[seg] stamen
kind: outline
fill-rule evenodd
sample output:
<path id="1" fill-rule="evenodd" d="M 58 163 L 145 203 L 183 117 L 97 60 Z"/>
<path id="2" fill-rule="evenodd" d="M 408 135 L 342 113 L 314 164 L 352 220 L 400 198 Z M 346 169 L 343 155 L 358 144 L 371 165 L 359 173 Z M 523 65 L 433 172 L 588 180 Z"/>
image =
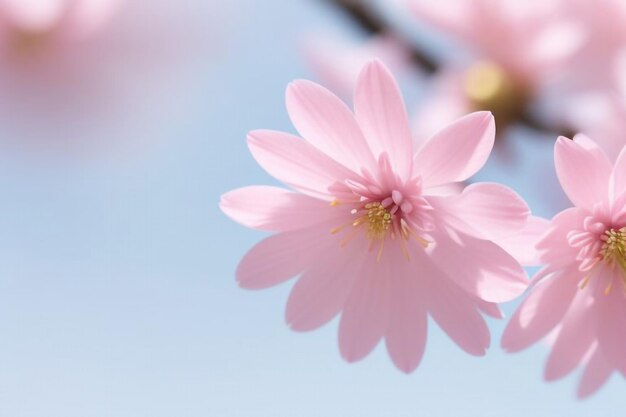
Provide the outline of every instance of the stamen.
<path id="1" fill-rule="evenodd" d="M 600 238 L 605 242 L 600 251 L 600 255 L 604 261 L 612 267 L 618 266 L 622 270 L 625 283 L 626 281 L 626 226 L 618 230 L 612 229 L 605 231 L 604 235 Z"/>
<path id="2" fill-rule="evenodd" d="M 372 240 L 377 239 L 383 239 L 391 224 L 392 214 L 379 202 L 365 204 L 365 208 L 368 209 L 367 215 L 368 225 L 368 234 Z"/>
<path id="3" fill-rule="evenodd" d="M 351 228 L 343 236 L 340 243 L 343 248 L 361 231 L 369 241 L 368 252 L 376 252 L 376 260 L 381 261 L 387 237 L 394 241 L 398 238 L 401 251 L 406 259 L 410 261 L 408 242 L 413 238 L 423 247 L 427 247 L 430 243 L 416 232 L 415 227 L 420 228 L 419 224 L 412 223 L 416 219 L 411 219 L 411 223 L 404 218 L 407 214 L 413 210 L 414 206 L 401 196 L 401 192 L 395 192 L 394 196 L 385 198 L 380 201 L 364 201 L 362 206 L 350 209 L 350 213 L 354 216 L 352 220 L 340 226 L 330 229 L 331 234 L 344 233 L 346 228 Z M 339 199 L 329 203 L 333 206 L 340 204 Z M 405 211 L 405 206 L 410 209 Z"/>

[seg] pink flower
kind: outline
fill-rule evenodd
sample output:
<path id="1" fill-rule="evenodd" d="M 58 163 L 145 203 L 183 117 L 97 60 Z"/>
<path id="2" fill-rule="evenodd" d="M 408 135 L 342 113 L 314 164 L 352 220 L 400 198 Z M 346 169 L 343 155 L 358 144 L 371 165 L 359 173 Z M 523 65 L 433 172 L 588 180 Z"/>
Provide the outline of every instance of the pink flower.
<path id="1" fill-rule="evenodd" d="M 512 352 L 522 350 L 552 332 L 553 341 L 545 372 L 545 379 L 552 380 L 563 377 L 582 363 L 586 367 L 579 390 L 579 396 L 589 395 L 601 386 L 615 370 L 626 376 L 626 147 L 621 153 L 614 165 L 593 141 L 579 134 L 572 140 L 560 137 L 555 146 L 555 165 L 560 182 L 566 194 L 575 206 L 559 213 L 552 220 L 548 231 L 537 245 L 544 268 L 534 277 L 531 292 L 512 318 L 503 336 L 502 344 L 505 349 Z"/>
<path id="2" fill-rule="evenodd" d="M 100 29 L 110 18 L 118 6 L 119 0 L 78 0 L 74 1 L 60 0 L 0 0 L 0 36 L 4 49 L 11 49 L 19 53 L 26 53 L 31 49 L 50 43 L 60 43 L 75 42 L 85 38 Z"/>
<path id="3" fill-rule="evenodd" d="M 485 60 L 497 65 L 509 76 L 517 82 L 533 87 L 548 77 L 560 72 L 567 61 L 581 46 L 585 38 L 582 26 L 573 18 L 566 14 L 567 2 L 556 0 L 537 2 L 521 2 L 517 0 L 445 0 L 437 2 L 426 0 L 404 0 L 409 4 L 415 16 L 459 40 L 472 49 L 478 59 Z"/>
<path id="4" fill-rule="evenodd" d="M 617 59 L 626 42 L 626 28 L 623 23 L 626 19 L 626 4 L 621 0 L 598 0 L 591 2 L 587 0 L 573 0 L 566 3 L 569 14 L 579 22 L 585 33 L 584 42 L 571 60 L 567 73 L 563 75 L 572 80 L 574 89 L 588 88 L 595 89 L 611 89 L 616 85 L 613 70 Z"/>
<path id="5" fill-rule="evenodd" d="M 104 155 L 110 151 L 144 149 L 146 145 L 154 144 L 153 120 L 173 121 L 183 115 L 181 100 L 186 100 L 186 88 L 181 88 L 181 83 L 187 83 L 189 69 L 198 70 L 217 61 L 219 56 L 217 45 L 226 45 L 229 37 L 216 35 L 226 29 L 215 20 L 225 21 L 226 6 L 211 0 L 206 0 L 196 7 L 182 7 L 176 2 L 101 0 L 0 0 L 0 98 L 0 124 L 5 132 L 0 141 L 1 147 L 7 142 L 11 148 L 53 155 Z M 162 100 L 156 105 L 146 105 L 147 91 L 154 100 Z M 141 132 L 131 135 L 119 134 L 130 129 Z"/>
<path id="6" fill-rule="evenodd" d="M 494 144 L 495 126 L 492 115 L 484 111 L 463 117 L 435 134 L 415 152 L 403 100 L 393 77 L 379 61 L 366 64 L 356 82 L 353 113 L 340 99 L 319 85 L 303 80 L 289 84 L 286 99 L 290 118 L 303 139 L 283 132 L 262 130 L 249 133 L 248 143 L 253 156 L 266 171 L 298 192 L 267 186 L 252 186 L 231 191 L 222 197 L 221 208 L 229 217 L 246 226 L 276 233 L 252 248 L 237 268 L 237 278 L 242 288 L 263 289 L 299 276 L 287 303 L 286 320 L 295 331 L 315 330 L 339 314 L 339 346 L 342 355 L 349 363 L 364 358 L 383 338 L 392 360 L 399 369 L 409 373 L 417 367 L 424 351 L 429 313 L 460 348 L 473 355 L 483 355 L 490 342 L 489 331 L 480 312 L 501 318 L 497 304 L 517 297 L 527 286 L 526 274 L 517 261 L 494 241 L 505 240 L 511 249 L 517 245 L 514 237 L 528 224 L 529 211 L 524 201 L 508 188 L 497 184 L 479 183 L 468 186 L 459 194 L 442 196 L 430 190 L 466 180 L 483 166 Z"/>

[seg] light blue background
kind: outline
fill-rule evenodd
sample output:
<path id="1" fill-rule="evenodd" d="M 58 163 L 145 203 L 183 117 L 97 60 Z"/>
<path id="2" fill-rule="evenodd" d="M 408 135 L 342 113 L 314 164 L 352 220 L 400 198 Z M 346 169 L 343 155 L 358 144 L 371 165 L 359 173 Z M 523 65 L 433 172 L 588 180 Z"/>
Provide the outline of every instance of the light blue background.
<path id="1" fill-rule="evenodd" d="M 574 396 L 578 375 L 548 385 L 541 379 L 547 348 L 540 345 L 516 355 L 505 355 L 498 345 L 504 322 L 490 320 L 492 346 L 485 358 L 472 358 L 461 351 L 434 325 L 430 327 L 426 354 L 419 370 L 407 376 L 394 369 L 382 345 L 365 360 L 352 366 L 341 360 L 336 343 L 336 321 L 313 333 L 292 333 L 284 323 L 283 310 L 291 284 L 259 292 L 243 291 L 234 282 L 234 271 L 240 257 L 264 235 L 241 227 L 226 219 L 216 207 L 221 193 L 242 185 L 274 182 L 253 161 L 245 145 L 245 132 L 255 128 L 291 129 L 282 100 L 285 86 L 293 78 L 314 78 L 301 59 L 297 45 L 301 34 L 347 24 L 317 0 L 222 2 L 218 21 L 210 19 L 211 11 L 204 7 L 208 24 L 217 26 L 212 45 L 168 75 L 167 82 L 144 82 L 139 74 L 132 94 L 140 105 L 124 122 L 95 123 L 78 132 L 86 140 L 111 140 L 103 156 L 44 155 L 7 148 L 0 157 L 0 417 L 165 417 L 474 416 L 622 416 L 626 407 L 623 379 L 615 377 L 596 397 L 580 402 Z M 551 166 L 553 137 L 533 138 L 521 130 L 510 137 L 510 149 L 520 162 L 494 158 L 480 179 L 499 180 L 515 187 L 539 214 L 549 216 L 562 206 Z M 5 124 L 2 135 L 36 135 Z M 504 306 L 509 316 L 517 303 Z M 143 147 L 130 146 L 139 136 Z"/>

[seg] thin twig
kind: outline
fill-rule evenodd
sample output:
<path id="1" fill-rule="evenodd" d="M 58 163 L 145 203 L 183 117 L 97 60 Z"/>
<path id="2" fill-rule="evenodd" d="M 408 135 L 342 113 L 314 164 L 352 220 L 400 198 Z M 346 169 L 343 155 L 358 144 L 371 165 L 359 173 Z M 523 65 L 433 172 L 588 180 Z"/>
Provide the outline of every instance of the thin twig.
<path id="1" fill-rule="evenodd" d="M 352 21 L 368 34 L 372 34 L 392 33 L 396 36 L 402 35 L 394 31 L 390 24 L 383 18 L 379 14 L 367 1 L 359 0 L 323 0 L 327 3 L 336 7 L 352 19 Z M 411 58 L 412 62 L 424 72 L 428 74 L 435 74 L 441 66 L 439 62 L 416 46 L 412 40 L 407 39 L 403 39 Z M 543 121 L 536 118 L 526 112 L 515 122 L 525 126 L 536 131 L 553 135 L 560 135 L 571 137 L 573 129 L 566 127 L 547 124 Z"/>
<path id="2" fill-rule="evenodd" d="M 323 0 L 337 7 L 341 10 L 349 17 L 363 30 L 369 34 L 380 34 L 394 32 L 389 24 L 373 8 L 368 5 L 366 1 L 352 0 Z M 440 66 L 434 59 L 415 47 L 409 46 L 409 52 L 411 60 L 425 72 L 430 73 L 435 73 Z"/>

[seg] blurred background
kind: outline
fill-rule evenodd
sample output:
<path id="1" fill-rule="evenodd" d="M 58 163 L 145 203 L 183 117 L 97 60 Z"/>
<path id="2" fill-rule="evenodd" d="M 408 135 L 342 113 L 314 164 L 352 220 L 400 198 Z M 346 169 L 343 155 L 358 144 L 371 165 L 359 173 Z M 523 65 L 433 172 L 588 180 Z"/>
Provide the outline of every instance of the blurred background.
<path id="1" fill-rule="evenodd" d="M 247 130 L 266 128 L 293 132 L 284 107 L 284 89 L 295 78 L 316 79 L 350 100 L 351 82 L 361 64 L 372 57 L 382 58 L 399 77 L 414 123 L 418 143 L 447 121 L 477 108 L 489 108 L 499 117 L 498 143 L 493 157 L 477 179 L 506 183 L 525 197 L 536 215 L 550 217 L 568 205 L 555 178 L 551 153 L 556 136 L 585 130 L 613 154 L 626 140 L 619 125 L 625 123 L 622 49 L 626 33 L 620 1 L 545 1 L 539 9 L 465 11 L 468 1 L 441 2 L 442 10 L 423 1 L 239 0 L 85 0 L 61 7 L 62 0 L 0 0 L 0 417 L 269 416 L 588 416 L 621 416 L 626 405 L 623 378 L 616 376 L 596 395 L 580 402 L 575 396 L 579 372 L 555 383 L 543 383 L 542 374 L 548 347 L 539 345 L 515 355 L 505 354 L 498 345 L 505 321 L 489 320 L 493 345 L 485 358 L 470 357 L 455 346 L 437 326 L 430 326 L 425 358 L 416 372 L 407 376 L 394 369 L 382 346 L 360 363 L 349 365 L 340 358 L 336 341 L 336 321 L 313 333 L 292 333 L 284 322 L 283 311 L 291 283 L 261 292 L 243 291 L 233 280 L 237 261 L 264 235 L 236 225 L 218 211 L 219 195 L 242 185 L 275 183 L 252 159 L 244 142 Z M 509 317 L 517 302 L 503 306 Z"/>

